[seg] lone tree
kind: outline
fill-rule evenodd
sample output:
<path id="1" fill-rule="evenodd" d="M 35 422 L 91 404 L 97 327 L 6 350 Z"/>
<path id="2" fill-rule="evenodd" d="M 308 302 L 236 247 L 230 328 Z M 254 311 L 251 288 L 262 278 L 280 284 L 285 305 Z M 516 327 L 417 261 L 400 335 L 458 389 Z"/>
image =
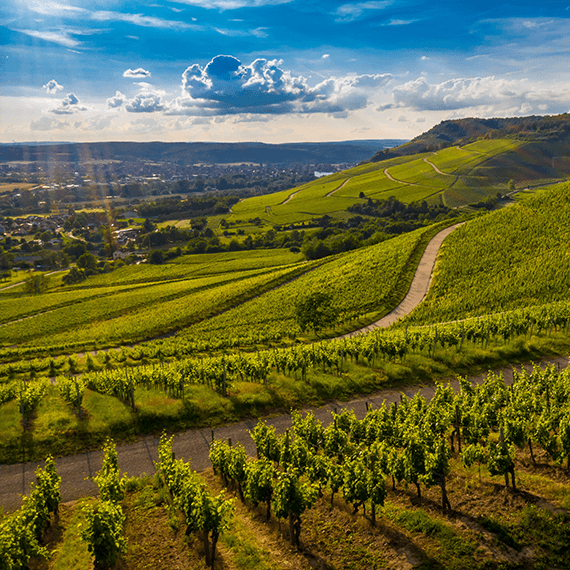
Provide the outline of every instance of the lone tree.
<path id="1" fill-rule="evenodd" d="M 296 320 L 302 331 L 310 330 L 317 331 L 330 326 L 337 320 L 337 314 L 332 305 L 332 300 L 329 294 L 322 292 L 314 292 L 298 302 L 295 310 Z"/>
<path id="2" fill-rule="evenodd" d="M 48 286 L 48 280 L 43 274 L 37 275 L 30 274 L 26 279 L 24 283 L 24 289 L 26 293 L 31 295 L 42 294 L 47 290 Z"/>

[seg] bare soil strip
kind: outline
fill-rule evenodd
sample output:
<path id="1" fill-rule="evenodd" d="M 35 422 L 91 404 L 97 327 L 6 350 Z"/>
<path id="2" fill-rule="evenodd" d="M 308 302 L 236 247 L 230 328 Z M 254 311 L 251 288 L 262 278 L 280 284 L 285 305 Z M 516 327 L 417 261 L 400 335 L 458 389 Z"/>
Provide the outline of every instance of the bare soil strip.
<path id="1" fill-rule="evenodd" d="M 404 181 L 393 178 L 386 167 L 386 169 L 383 171 L 387 178 L 392 181 L 397 183 L 402 184 L 413 186 L 419 186 L 418 184 Z"/>
<path id="2" fill-rule="evenodd" d="M 325 195 L 325 197 L 329 197 L 333 195 L 336 192 L 344 187 L 351 179 L 350 176 L 349 178 L 345 180 L 342 184 L 330 192 Z"/>
<path id="3" fill-rule="evenodd" d="M 455 175 L 443 172 L 434 164 L 431 162 L 426 158 L 422 159 L 430 166 L 434 169 L 435 172 L 441 175 L 454 177 Z"/>
<path id="4" fill-rule="evenodd" d="M 286 200 L 279 204 L 280 205 L 284 205 L 290 202 L 300 191 L 299 191 L 292 193 Z"/>

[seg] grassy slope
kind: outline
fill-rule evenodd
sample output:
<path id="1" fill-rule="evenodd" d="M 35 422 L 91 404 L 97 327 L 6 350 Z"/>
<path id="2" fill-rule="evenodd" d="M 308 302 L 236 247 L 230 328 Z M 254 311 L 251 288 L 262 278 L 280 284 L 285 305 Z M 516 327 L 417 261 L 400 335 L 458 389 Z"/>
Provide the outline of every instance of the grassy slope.
<path id="1" fill-rule="evenodd" d="M 223 314 L 188 328 L 179 334 L 183 338 L 214 336 L 218 338 L 246 336 L 250 331 L 277 337 L 284 336 L 295 336 L 302 334 L 295 321 L 296 300 L 306 295 L 308 291 L 325 291 L 331 295 L 333 305 L 338 312 L 340 325 L 364 318 L 369 323 L 389 312 L 407 292 L 420 256 L 432 235 L 438 231 L 437 227 L 431 226 L 392 239 L 382 243 L 342 254 L 323 260 L 321 265 L 292 282 L 253 299 Z"/>
<path id="2" fill-rule="evenodd" d="M 274 194 L 246 199 L 234 206 L 230 221 L 240 224 L 257 217 L 267 223 L 280 225 L 303 222 L 326 213 L 332 215 L 359 201 L 359 195 L 362 191 L 366 197 L 387 198 L 393 195 L 405 202 L 427 199 L 432 202 L 444 201 L 450 206 L 460 206 L 495 193 L 487 179 L 477 175 L 471 175 L 466 182 L 461 181 L 463 176 L 467 176 L 472 169 L 492 158 L 499 160 L 500 155 L 515 148 L 521 143 L 509 140 L 490 140 L 470 144 L 463 149 L 449 148 L 433 153 L 426 153 L 360 165 L 352 169 L 313 181 L 300 187 Z M 445 174 L 439 174 L 424 159 L 436 165 Z M 452 189 L 458 183 L 464 194 Z M 385 174 L 386 169 L 391 176 L 393 181 Z"/>
<path id="3" fill-rule="evenodd" d="M 568 245 L 570 237 L 570 183 L 563 184 L 544 189 L 512 206 L 470 221 L 446 239 L 436 270 L 436 278 L 425 301 L 407 319 L 407 323 L 434 323 L 481 315 L 558 300 L 568 299 L 570 287 L 570 255 Z"/>
<path id="4" fill-rule="evenodd" d="M 301 255 L 279 250 L 264 251 L 228 253 L 206 256 L 188 256 L 178 259 L 176 263 L 159 266 L 136 266 L 124 267 L 110 274 L 94 276 L 78 286 L 52 289 L 41 296 L 14 295 L 0 300 L 1 320 L 5 323 L 0 329 L 3 345 L 31 342 L 41 345 L 59 343 L 66 344 L 79 341 L 126 342 L 160 334 L 206 314 L 210 315 L 234 302 L 257 294 L 266 287 L 304 269 L 299 262 Z M 156 317 L 161 315 L 164 322 L 157 323 Z"/>

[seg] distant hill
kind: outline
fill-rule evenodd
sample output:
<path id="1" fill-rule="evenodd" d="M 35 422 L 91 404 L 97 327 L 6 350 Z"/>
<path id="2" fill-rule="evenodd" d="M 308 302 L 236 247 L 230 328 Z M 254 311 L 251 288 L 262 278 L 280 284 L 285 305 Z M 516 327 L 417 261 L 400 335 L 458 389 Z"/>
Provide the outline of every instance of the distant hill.
<path id="1" fill-rule="evenodd" d="M 126 142 L 70 143 L 48 145 L 43 144 L 17 145 L 0 145 L 0 162 L 19 161 L 74 163 L 113 160 L 124 162 L 149 161 L 182 165 L 195 164 L 213 164 L 246 163 L 287 165 L 292 163 L 303 164 L 343 164 L 354 163 L 369 159 L 372 153 L 400 144 L 405 141 L 389 139 L 377 140 L 347 141 L 316 143 L 303 143 L 269 144 L 253 142 L 243 143 L 217 143 L 203 142 L 181 143 L 150 142 L 146 143 Z"/>
<path id="2" fill-rule="evenodd" d="M 461 146 L 480 139 L 512 138 L 517 140 L 550 143 L 570 142 L 570 113 L 554 116 L 535 116 L 485 119 L 471 118 L 443 121 L 426 132 L 408 142 L 394 148 L 381 150 L 371 158 L 371 162 L 377 162 L 391 158 L 438 150 L 455 145 Z"/>

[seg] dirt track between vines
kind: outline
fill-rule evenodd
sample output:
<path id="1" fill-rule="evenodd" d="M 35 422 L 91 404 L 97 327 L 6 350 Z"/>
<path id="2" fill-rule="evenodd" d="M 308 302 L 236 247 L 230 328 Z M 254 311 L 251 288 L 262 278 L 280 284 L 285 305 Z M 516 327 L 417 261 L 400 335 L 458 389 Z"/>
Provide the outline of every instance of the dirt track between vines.
<path id="1" fill-rule="evenodd" d="M 384 328 L 389 326 L 403 316 L 408 314 L 420 304 L 428 293 L 439 251 L 445 238 L 457 228 L 465 223 L 464 222 L 448 227 L 441 231 L 432 238 L 428 244 L 421 258 L 415 273 L 409 290 L 406 296 L 400 304 L 390 313 L 379 320 L 365 327 L 342 336 L 341 339 L 366 333 L 378 328 Z"/>
<path id="2" fill-rule="evenodd" d="M 226 440 L 230 437 L 234 444 L 239 442 L 243 444 L 249 456 L 255 457 L 256 453 L 255 445 L 248 432 L 254 429 L 256 420 L 247 420 L 240 422 L 211 430 L 206 428 L 190 430 L 177 434 L 174 440 L 173 449 L 177 458 L 190 461 L 192 468 L 200 472 L 212 466 L 208 458 L 209 444 L 213 437 Z M 56 459 L 57 470 L 62 478 L 61 489 L 63 502 L 97 494 L 97 487 L 91 479 L 101 467 L 103 453 L 98 450 Z M 333 401 L 319 408 L 307 408 L 302 411 L 312 410 L 316 418 L 327 425 L 332 421 L 332 412 L 353 409 L 360 420 L 364 417 L 368 408 L 380 406 L 384 400 L 388 404 L 399 401 L 402 393 L 410 397 L 419 392 L 429 401 L 436 390 L 433 385 L 425 386 L 408 386 L 401 390 L 393 389 L 385 390 L 363 397 L 344 402 Z M 31 481 L 35 481 L 34 472 L 37 466 L 44 464 L 36 461 L 9 465 L 0 465 L 0 506 L 9 511 L 19 508 L 21 504 L 21 494 L 29 494 Z M 159 436 L 148 436 L 130 444 L 117 445 L 120 471 L 131 476 L 149 475 L 154 473 L 154 462 L 158 460 L 158 446 Z M 279 433 L 283 433 L 292 426 L 290 415 L 284 414 L 267 420 L 269 425 L 274 425 Z M 561 368 L 568 366 L 568 357 L 559 357 L 542 361 L 544 365 L 553 364 Z M 505 368 L 494 371 L 503 374 L 507 383 L 512 383 L 513 368 Z M 482 383 L 486 375 L 470 377 L 470 381 L 477 384 Z M 451 384 L 457 392 L 460 386 L 455 379 Z M 533 366 L 529 364 L 524 367 L 530 371 Z M 519 370 L 523 367 L 519 366 L 514 369 Z"/>
<path id="3" fill-rule="evenodd" d="M 257 450 L 247 430 L 253 430 L 257 420 L 247 420 L 235 424 L 219 427 L 214 430 L 200 428 L 176 434 L 173 447 L 177 458 L 190 460 L 192 468 L 200 472 L 211 466 L 208 457 L 209 444 L 213 437 L 220 439 L 231 439 L 233 443 L 242 442 L 249 456 L 255 456 Z M 55 459 L 62 480 L 61 489 L 63 502 L 97 494 L 97 487 L 91 479 L 100 468 L 103 454 L 99 450 Z M 386 326 L 419 304 L 428 291 L 438 252 L 444 239 L 457 225 L 438 233 L 429 243 L 421 259 L 409 292 L 403 302 L 390 314 L 371 326 L 375 327 Z M 331 412 L 353 408 L 358 418 L 363 418 L 369 406 L 379 406 L 384 400 L 388 403 L 399 401 L 402 392 L 411 397 L 419 391 L 428 401 L 434 393 L 434 386 L 417 385 L 399 390 L 394 389 L 386 390 L 347 402 L 333 401 L 319 408 L 311 408 L 317 419 L 328 425 L 332 419 Z M 34 470 L 41 462 L 25 462 L 0 466 L 0 506 L 9 511 L 19 508 L 21 504 L 21 495 L 29 493 L 31 482 L 35 480 Z M 120 470 L 132 476 L 154 473 L 154 462 L 159 460 L 157 452 L 159 436 L 141 437 L 137 442 L 117 446 Z M 275 426 L 278 432 L 282 433 L 292 425 L 290 415 L 286 414 L 269 419 L 268 423 Z M 543 361 L 547 364 L 552 363 L 562 368 L 568 366 L 568 356 Z M 495 371 L 503 373 L 507 382 L 511 382 L 513 376 L 512 367 Z M 482 383 L 484 374 L 469 379 L 474 383 Z M 453 388 L 458 391 L 458 381 L 451 381 Z M 368 327 L 356 333 L 367 331 Z M 525 365 L 529 370 L 531 365 Z"/>

